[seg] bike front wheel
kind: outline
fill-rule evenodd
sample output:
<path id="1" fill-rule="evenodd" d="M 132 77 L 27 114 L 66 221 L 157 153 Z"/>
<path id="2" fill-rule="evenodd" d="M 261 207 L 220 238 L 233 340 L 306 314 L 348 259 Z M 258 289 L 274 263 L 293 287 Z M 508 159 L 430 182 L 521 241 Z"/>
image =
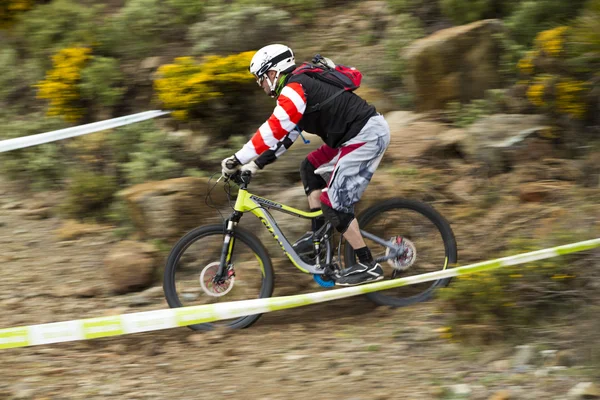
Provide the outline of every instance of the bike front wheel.
<path id="1" fill-rule="evenodd" d="M 361 229 L 382 239 L 396 244 L 403 243 L 407 251 L 397 258 L 380 262 L 386 279 L 395 279 L 442 270 L 455 266 L 457 261 L 457 248 L 454 235 L 449 224 L 438 211 L 429 205 L 418 201 L 403 199 L 391 199 L 374 205 L 362 212 L 357 219 Z M 368 298 L 377 304 L 395 307 L 405 306 L 430 299 L 436 288 L 447 286 L 452 278 L 447 278 L 366 294 Z M 365 242 L 370 249 L 374 259 L 387 255 L 385 246 L 365 238 Z M 348 268 L 357 262 L 353 248 L 346 242 L 345 251 L 345 263 Z"/>
<path id="2" fill-rule="evenodd" d="M 231 272 L 223 284 L 217 285 L 211 282 L 219 266 L 220 255 L 223 248 L 225 231 L 223 225 L 211 225 L 197 228 L 188 233 L 177 242 L 169 255 L 164 273 L 163 288 L 167 302 L 171 308 L 271 297 L 274 285 L 274 273 L 268 252 L 256 236 L 240 227 L 236 227 L 233 237 L 235 241 L 231 251 Z M 210 330 L 219 325 L 235 329 L 245 328 L 256 322 L 262 314 L 256 314 L 247 316 L 210 323 L 195 324 L 188 326 L 194 330 Z"/>

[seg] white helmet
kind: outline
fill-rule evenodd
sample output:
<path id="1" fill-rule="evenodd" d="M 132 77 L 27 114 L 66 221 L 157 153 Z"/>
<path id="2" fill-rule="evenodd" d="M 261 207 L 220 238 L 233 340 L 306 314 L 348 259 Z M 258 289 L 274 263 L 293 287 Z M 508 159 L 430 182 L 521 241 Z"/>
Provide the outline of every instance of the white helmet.
<path id="1" fill-rule="evenodd" d="M 289 47 L 281 44 L 272 44 L 262 48 L 256 52 L 251 61 L 249 68 L 250 72 L 256 76 L 259 81 L 259 85 L 261 85 L 267 72 L 273 70 L 277 72 L 276 78 L 273 82 L 267 81 L 272 93 L 274 93 L 277 79 L 282 72 L 287 72 L 295 67 L 295 60 L 293 52 Z"/>

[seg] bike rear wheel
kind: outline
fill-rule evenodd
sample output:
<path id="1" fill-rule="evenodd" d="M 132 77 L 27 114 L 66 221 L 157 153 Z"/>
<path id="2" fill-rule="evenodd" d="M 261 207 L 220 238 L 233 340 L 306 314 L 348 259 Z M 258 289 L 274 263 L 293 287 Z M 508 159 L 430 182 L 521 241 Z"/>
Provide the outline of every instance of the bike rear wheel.
<path id="1" fill-rule="evenodd" d="M 171 308 L 271 297 L 274 285 L 274 273 L 268 252 L 256 236 L 240 227 L 236 227 L 234 234 L 235 241 L 232 252 L 231 261 L 235 274 L 222 285 L 213 285 L 212 278 L 218 268 L 225 233 L 223 225 L 210 225 L 197 228 L 184 236 L 176 243 L 169 255 L 164 273 L 163 288 L 167 302 Z M 219 325 L 235 329 L 245 328 L 253 324 L 260 318 L 261 314 L 257 314 L 211 323 L 196 324 L 188 326 L 194 330 L 210 330 Z"/>
<path id="2" fill-rule="evenodd" d="M 448 222 L 430 205 L 416 201 L 398 198 L 381 202 L 370 207 L 359 215 L 358 220 L 361 229 L 387 241 L 404 242 L 409 250 L 405 255 L 394 260 L 381 262 L 386 279 L 394 279 L 447 269 L 455 265 L 457 261 L 457 248 L 454 235 Z M 395 307 L 399 307 L 425 301 L 431 298 L 436 288 L 447 286 L 452 278 L 448 278 L 366 294 L 368 298 L 377 304 Z M 370 249 L 374 259 L 386 255 L 386 247 L 380 244 L 365 238 L 365 242 Z M 357 262 L 353 248 L 346 242 L 345 251 L 345 263 L 348 268 Z"/>

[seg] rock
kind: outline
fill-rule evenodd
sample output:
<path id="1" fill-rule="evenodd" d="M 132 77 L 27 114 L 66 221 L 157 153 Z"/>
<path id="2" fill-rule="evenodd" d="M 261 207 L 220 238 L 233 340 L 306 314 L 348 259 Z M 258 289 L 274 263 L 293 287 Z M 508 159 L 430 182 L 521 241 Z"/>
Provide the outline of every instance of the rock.
<path id="1" fill-rule="evenodd" d="M 557 366 L 561 366 L 570 367 L 575 365 L 576 357 L 573 351 L 569 350 L 562 350 L 557 353 L 555 358 L 554 363 Z"/>
<path id="2" fill-rule="evenodd" d="M 572 400 L 585 399 L 596 399 L 600 398 L 600 387 L 595 384 L 591 382 L 581 382 L 569 390 L 567 397 Z"/>
<path id="3" fill-rule="evenodd" d="M 12 399 L 17 400 L 26 400 L 33 399 L 35 396 L 35 390 L 28 384 L 24 383 L 20 383 L 14 386 L 13 390 Z"/>
<path id="4" fill-rule="evenodd" d="M 513 398 L 511 395 L 511 392 L 507 390 L 502 390 L 495 393 L 487 399 L 490 400 L 509 400 Z"/>
<path id="5" fill-rule="evenodd" d="M 401 127 L 390 125 L 391 141 L 384 157 L 394 160 L 420 159 L 434 151 L 432 149 L 439 140 L 440 135 L 444 132 L 448 130 L 448 127 L 440 123 L 424 121 L 416 121 Z"/>
<path id="6" fill-rule="evenodd" d="M 174 239 L 178 238 L 184 233 L 197 226 L 211 222 L 221 221 L 217 211 L 205 205 L 205 199 L 209 189 L 208 178 L 183 177 L 169 180 L 149 182 L 133 186 L 118 193 L 121 198 L 125 199 L 133 223 L 145 238 Z M 214 205 L 223 206 L 226 202 L 226 196 L 221 186 L 217 185 L 211 192 L 211 198 Z"/>
<path id="7" fill-rule="evenodd" d="M 80 288 L 75 291 L 75 296 L 79 298 L 90 298 L 98 296 L 101 292 L 101 290 L 99 286 L 95 285 L 91 286 L 85 287 Z"/>
<path id="8" fill-rule="evenodd" d="M 289 354 L 284 356 L 284 360 L 289 361 L 297 361 L 307 357 L 307 355 L 297 354 Z"/>
<path id="9" fill-rule="evenodd" d="M 448 101 L 458 100 L 462 102 L 484 97 L 486 90 L 499 87 L 501 83 L 498 66 L 501 50 L 500 43 L 494 38 L 494 34 L 504 31 L 500 20 L 482 20 L 466 25 L 441 30 L 427 37 L 415 41 L 404 50 L 401 56 L 407 61 L 407 72 L 404 79 L 409 90 L 414 94 L 417 110 L 423 111 L 443 108 Z"/>
<path id="10" fill-rule="evenodd" d="M 40 207 L 42 208 L 29 209 L 22 211 L 21 214 L 24 218 L 29 219 L 46 219 L 50 217 L 51 215 L 51 208 L 47 207 Z"/>
<path id="11" fill-rule="evenodd" d="M 110 253 L 104 260 L 106 276 L 110 284 L 111 290 L 119 294 L 126 293 L 148 287 L 153 283 L 155 270 L 158 264 L 156 259 L 157 255 L 156 249 L 151 245 L 143 243 L 131 241 L 124 241 L 119 243 L 111 249 Z"/>
<path id="12" fill-rule="evenodd" d="M 148 70 L 152 71 L 157 69 L 162 63 L 162 58 L 159 56 L 151 56 L 153 57 L 148 57 L 141 61 L 139 68 L 143 70 Z"/>
<path id="13" fill-rule="evenodd" d="M 528 345 L 523 345 L 519 346 L 515 346 L 517 351 L 513 361 L 513 368 L 519 372 L 523 372 L 528 369 L 533 359 L 533 350 L 532 346 Z"/>
<path id="14" fill-rule="evenodd" d="M 552 199 L 562 191 L 567 190 L 573 187 L 573 185 L 565 182 L 549 181 L 544 182 L 532 182 L 519 185 L 518 192 L 519 199 L 523 202 L 540 202 Z"/>
<path id="15" fill-rule="evenodd" d="M 509 360 L 497 360 L 490 363 L 490 365 L 491 369 L 498 372 L 504 372 L 510 370 L 511 366 L 511 361 Z"/>
<path id="16" fill-rule="evenodd" d="M 467 384 L 455 384 L 457 385 L 452 385 L 450 388 L 453 394 L 457 396 L 469 396 L 472 392 L 472 391 L 471 387 Z"/>
<path id="17" fill-rule="evenodd" d="M 537 161 L 541 158 L 551 157 L 555 151 L 549 141 L 537 137 L 537 133 L 546 129 L 547 120 L 545 116 L 533 115 L 503 114 L 495 114 L 481 119 L 467 128 L 468 137 L 464 142 L 462 150 L 468 160 L 483 162 L 491 175 L 507 172 L 517 164 L 529 161 Z"/>
<path id="18" fill-rule="evenodd" d="M 2 206 L 2 209 L 7 210 L 13 210 L 20 209 L 23 207 L 23 203 L 18 201 L 14 201 L 16 202 L 11 202 L 7 203 Z"/>
<path id="19" fill-rule="evenodd" d="M 68 220 L 63 223 L 61 227 L 55 231 L 55 232 L 59 239 L 64 241 L 77 239 L 87 234 L 109 231 L 111 228 L 107 226 L 81 223 L 77 221 L 73 220 Z"/>
<path id="20" fill-rule="evenodd" d="M 472 194 L 475 189 L 475 182 L 471 179 L 458 179 L 450 184 L 446 189 L 446 191 L 450 197 L 454 200 L 460 202 L 470 202 L 472 199 Z"/>

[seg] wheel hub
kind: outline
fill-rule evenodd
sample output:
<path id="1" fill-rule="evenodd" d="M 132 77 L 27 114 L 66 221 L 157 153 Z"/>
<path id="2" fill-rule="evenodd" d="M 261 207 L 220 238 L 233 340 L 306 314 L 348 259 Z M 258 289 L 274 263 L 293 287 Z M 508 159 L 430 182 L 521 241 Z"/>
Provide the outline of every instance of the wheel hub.
<path id="1" fill-rule="evenodd" d="M 235 277 L 232 269 L 227 270 L 226 276 L 222 282 L 213 282 L 219 268 L 219 262 L 212 262 L 204 267 L 200 275 L 199 279 L 202 290 L 208 295 L 214 297 L 220 297 L 225 295 L 230 292 L 234 285 Z"/>
<path id="2" fill-rule="evenodd" d="M 389 265 L 396 270 L 400 271 L 404 271 L 411 267 L 414 263 L 417 257 L 417 253 L 415 245 L 408 239 L 397 236 L 390 238 L 390 242 L 394 244 L 399 246 L 403 246 L 403 250 L 397 257 L 387 260 Z M 390 248 L 386 248 L 386 257 L 390 254 L 391 250 Z"/>

